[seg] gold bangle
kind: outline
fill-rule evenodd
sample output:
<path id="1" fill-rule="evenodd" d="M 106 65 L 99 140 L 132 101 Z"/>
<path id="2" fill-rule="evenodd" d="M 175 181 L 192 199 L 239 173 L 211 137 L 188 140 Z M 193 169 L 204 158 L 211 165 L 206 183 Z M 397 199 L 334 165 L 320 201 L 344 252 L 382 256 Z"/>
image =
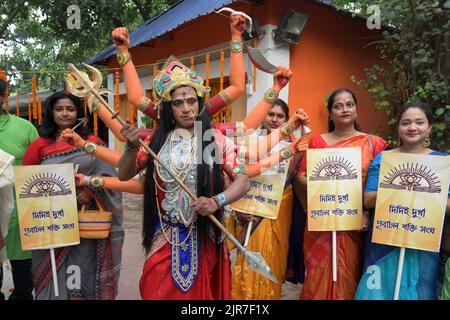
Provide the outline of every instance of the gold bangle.
<path id="1" fill-rule="evenodd" d="M 233 101 L 228 95 L 225 90 L 223 90 L 219 92 L 219 95 L 223 100 L 226 105 L 230 105 L 234 102 Z"/>
<path id="2" fill-rule="evenodd" d="M 243 42 L 239 40 L 231 40 L 230 42 L 230 46 L 231 52 L 238 53 L 242 52 L 243 50 Z"/>
<path id="3" fill-rule="evenodd" d="M 92 176 L 90 179 L 89 183 L 91 187 L 99 188 L 103 187 L 105 183 L 102 177 L 98 176 Z"/>
<path id="4" fill-rule="evenodd" d="M 272 105 L 275 103 L 278 98 L 278 93 L 275 89 L 271 88 L 270 88 L 265 91 L 263 99 L 268 103 Z"/>
<path id="5" fill-rule="evenodd" d="M 152 103 L 151 99 L 148 99 L 150 98 L 144 96 L 143 98 L 142 96 L 142 98 L 137 106 L 138 109 L 143 112 L 147 107 L 148 105 Z"/>
<path id="6" fill-rule="evenodd" d="M 129 52 L 124 50 L 120 50 L 122 51 L 118 51 L 116 56 L 117 58 L 118 64 L 122 67 L 131 60 L 131 56 Z"/>
<path id="7" fill-rule="evenodd" d="M 95 153 L 97 149 L 97 145 L 96 144 L 89 141 L 86 141 L 86 142 L 83 147 L 82 150 L 88 154 L 92 154 L 91 155 Z"/>
<path id="8" fill-rule="evenodd" d="M 288 159 L 292 156 L 292 152 L 290 151 L 289 147 L 285 147 L 287 148 L 283 148 L 280 152 L 281 161 Z"/>
<path id="9" fill-rule="evenodd" d="M 280 131 L 282 135 L 283 136 L 285 137 L 290 135 L 294 130 L 295 129 L 293 125 L 287 122 L 284 122 L 280 127 Z"/>

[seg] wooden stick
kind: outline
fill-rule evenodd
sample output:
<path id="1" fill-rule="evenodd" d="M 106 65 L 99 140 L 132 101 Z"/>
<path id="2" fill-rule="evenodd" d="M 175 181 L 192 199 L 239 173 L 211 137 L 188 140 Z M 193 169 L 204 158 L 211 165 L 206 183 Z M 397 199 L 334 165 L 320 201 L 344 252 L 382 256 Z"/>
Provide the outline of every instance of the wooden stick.
<path id="1" fill-rule="evenodd" d="M 246 233 L 246 235 L 243 246 L 245 247 L 243 248 L 247 248 L 248 243 L 250 236 L 251 231 L 253 223 L 253 220 L 249 222 L 248 225 Z"/>
<path id="2" fill-rule="evenodd" d="M 56 266 L 55 255 L 54 248 L 51 248 L 50 250 L 51 258 L 52 272 L 53 276 L 53 280 L 55 296 L 58 297 L 59 297 L 59 291 L 57 275 Z"/>
<path id="3" fill-rule="evenodd" d="M 235 245 L 242 251 L 244 251 L 243 247 L 231 233 L 218 221 L 216 217 L 212 215 L 207 215 L 219 229 L 226 234 Z M 171 172 L 171 170 L 166 163 L 163 162 L 150 148 L 141 138 L 138 139 L 139 143 L 167 172 Z M 92 94 L 113 114 L 112 118 L 117 118 L 118 121 L 122 126 L 126 124 L 123 119 L 116 113 L 114 113 L 112 109 L 100 94 L 95 90 L 91 90 Z M 177 175 L 172 175 L 175 180 L 188 194 L 194 201 L 197 200 L 197 196 L 193 193 L 191 189 L 184 184 Z"/>
<path id="4" fill-rule="evenodd" d="M 394 294 L 394 300 L 398 300 L 399 296 L 400 289 L 401 283 L 402 274 L 404 261 L 405 249 L 403 246 L 400 250 L 397 273 L 395 289 Z"/>
<path id="5" fill-rule="evenodd" d="M 337 282 L 337 248 L 336 235 L 336 231 L 332 231 L 332 272 L 333 282 Z"/>

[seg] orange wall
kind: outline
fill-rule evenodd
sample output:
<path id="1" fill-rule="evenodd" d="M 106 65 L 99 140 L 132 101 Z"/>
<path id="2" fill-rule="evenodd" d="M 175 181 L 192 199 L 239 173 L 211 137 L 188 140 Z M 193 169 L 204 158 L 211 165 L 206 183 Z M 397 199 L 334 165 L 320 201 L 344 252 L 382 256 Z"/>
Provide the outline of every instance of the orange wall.
<path id="1" fill-rule="evenodd" d="M 315 134 L 326 132 L 328 115 L 326 107 L 324 106 L 325 96 L 340 87 L 348 87 L 354 91 L 358 99 L 358 112 L 361 125 L 365 132 L 375 132 L 381 125 L 386 123 L 386 119 L 381 112 L 375 112 L 372 100 L 367 91 L 361 89 L 351 81 L 350 76 L 355 75 L 359 78 L 364 78 L 364 68 L 377 62 L 377 53 L 374 46 L 365 46 L 379 38 L 380 32 L 367 29 L 364 21 L 343 16 L 331 9 L 305 1 L 295 0 L 265 0 L 264 5 L 257 6 L 239 3 L 231 7 L 256 16 L 261 26 L 268 23 L 278 25 L 279 18 L 286 9 L 291 8 L 296 10 L 309 13 L 310 17 L 298 45 L 291 45 L 290 67 L 295 74 L 289 85 L 289 103 L 291 110 L 301 105 L 311 116 L 311 127 Z M 157 39 L 145 44 L 152 47 L 137 46 L 131 50 L 135 65 L 152 63 L 171 54 L 180 55 L 212 46 L 230 39 L 229 20 L 221 15 L 211 14 L 207 17 L 202 17 L 168 33 L 170 40 Z M 111 66 L 116 66 L 115 58 L 108 61 Z"/>
<path id="2" fill-rule="evenodd" d="M 291 52 L 290 67 L 295 75 L 290 84 L 289 101 L 290 107 L 303 106 L 311 118 L 311 127 L 315 133 L 327 132 L 328 113 L 325 103 L 325 97 L 338 88 L 347 87 L 354 91 L 358 100 L 358 116 L 363 132 L 374 132 L 387 122 L 384 114 L 380 111 L 375 111 L 371 95 L 365 90 L 361 89 L 350 80 L 353 74 L 359 79 L 365 79 L 365 69 L 378 61 L 378 54 L 374 46 L 366 46 L 379 38 L 380 32 L 367 29 L 364 21 L 360 19 L 350 19 L 324 7 L 302 2 L 292 1 L 284 1 L 286 5 L 297 10 L 310 13 L 310 17 L 298 45 L 291 46 Z"/>

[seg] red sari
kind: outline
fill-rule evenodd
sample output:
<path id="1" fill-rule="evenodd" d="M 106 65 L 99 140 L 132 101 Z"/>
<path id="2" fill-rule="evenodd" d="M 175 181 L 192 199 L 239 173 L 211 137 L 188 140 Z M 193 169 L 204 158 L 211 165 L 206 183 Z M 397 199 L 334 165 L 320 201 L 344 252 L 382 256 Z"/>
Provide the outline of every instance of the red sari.
<path id="1" fill-rule="evenodd" d="M 184 291 L 179 288 L 175 282 L 171 271 L 172 263 L 176 260 L 172 255 L 172 246 L 165 238 L 161 232 L 153 238 L 151 251 L 148 255 L 143 268 L 143 272 L 140 281 L 140 291 L 142 299 L 147 300 L 219 300 L 231 298 L 231 266 L 228 251 L 224 241 L 221 241 L 218 253 L 217 245 L 208 232 L 199 232 L 199 237 L 198 270 L 193 283 L 188 290 Z M 222 170 L 228 165 L 234 167 L 237 163 L 236 147 L 232 142 L 227 140 L 220 132 L 216 131 L 215 137 L 217 144 L 223 149 L 224 163 Z M 146 166 L 148 155 L 142 146 L 137 156 L 136 170 L 140 171 Z M 158 192 L 158 196 L 157 200 L 160 205 L 165 197 L 165 192 Z M 146 144 L 150 143 L 154 132 L 145 138 Z M 158 178 L 159 183 L 163 182 Z"/>
<path id="2" fill-rule="evenodd" d="M 304 253 L 305 259 L 306 275 L 300 297 L 301 300 L 353 300 L 361 275 L 363 263 L 363 255 L 364 233 L 359 231 L 346 231 L 336 232 L 337 254 L 337 282 L 332 282 L 332 245 L 331 232 L 311 232 L 306 229 L 304 236 Z M 382 138 L 375 136 L 365 134 L 361 134 L 331 145 L 327 144 L 321 135 L 314 136 L 309 143 L 309 148 L 332 148 L 361 147 L 362 155 L 362 188 L 364 189 L 367 172 L 371 161 L 377 154 L 386 148 L 387 144 Z M 298 170 L 298 174 L 305 174 L 306 170 L 306 154 Z"/>
<path id="3" fill-rule="evenodd" d="M 55 249 L 57 275 L 59 280 L 59 297 L 54 296 L 52 271 L 50 255 L 48 250 L 33 250 L 32 264 L 36 300 L 53 300 L 57 299 L 70 300 L 105 300 L 116 299 L 120 270 L 124 233 L 122 225 L 122 197 L 120 192 L 106 189 L 94 189 L 87 187 L 82 188 L 78 187 L 77 191 L 82 190 L 98 202 L 103 209 L 113 212 L 112 226 L 110 236 L 106 239 L 80 239 L 80 244 L 73 246 L 59 248 Z M 87 175 L 116 176 L 116 170 L 101 160 L 87 154 L 79 148 L 69 144 L 65 141 L 48 139 L 40 137 L 29 146 L 23 158 L 23 165 L 42 165 L 72 163 L 79 165 L 79 172 Z M 68 286 L 72 272 L 68 271 L 73 266 L 79 266 L 81 278 L 79 285 L 75 286 Z M 102 140 L 94 136 L 89 136 L 87 140 L 101 145 L 105 145 Z M 89 205 L 94 206 L 94 201 L 90 201 Z"/>
<path id="4" fill-rule="evenodd" d="M 140 281 L 140 291 L 142 299 L 149 300 L 230 300 L 231 280 L 230 262 L 228 253 L 223 242 L 221 249 L 220 258 L 217 257 L 216 248 L 216 244 L 207 236 L 201 238 L 200 247 L 199 270 L 194 283 L 188 292 L 181 291 L 175 284 L 170 271 L 171 267 L 171 244 L 166 243 L 163 247 L 153 254 L 148 257 L 144 265 L 143 272 Z"/>

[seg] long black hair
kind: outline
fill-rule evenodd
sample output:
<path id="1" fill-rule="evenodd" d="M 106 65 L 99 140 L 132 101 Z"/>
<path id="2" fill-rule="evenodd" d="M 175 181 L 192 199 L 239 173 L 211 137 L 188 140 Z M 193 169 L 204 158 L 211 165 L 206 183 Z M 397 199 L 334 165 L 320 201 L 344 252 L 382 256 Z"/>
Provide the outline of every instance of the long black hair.
<path id="1" fill-rule="evenodd" d="M 352 95 L 352 97 L 355 103 L 356 108 L 357 106 L 357 100 L 356 96 L 353 91 L 347 88 L 342 88 L 335 90 L 329 97 L 327 103 L 327 108 L 330 116 L 331 114 L 334 103 L 335 97 L 339 94 L 346 92 Z M 335 130 L 335 125 L 334 123 L 331 119 L 331 117 L 329 117 L 328 124 L 328 132 L 331 132 Z M 361 131 L 361 128 L 359 124 L 358 119 L 356 119 L 354 123 L 354 126 L 356 130 Z"/>
<path id="2" fill-rule="evenodd" d="M 147 170 L 145 180 L 144 200 L 143 237 L 142 244 L 147 254 L 150 251 L 157 221 L 158 219 L 158 214 L 155 184 L 153 177 L 154 166 L 153 159 L 150 155 L 147 161 Z M 213 179 L 210 179 L 209 166 L 202 155 L 201 163 L 197 165 L 197 196 L 210 197 L 223 191 L 223 178 L 219 164 L 215 160 L 213 166 Z M 166 140 L 170 132 L 175 129 L 175 121 L 172 110 L 171 102 L 164 102 L 162 106 L 161 118 L 158 122 L 158 126 L 149 146 L 156 154 L 160 151 Z M 201 122 L 201 130 L 202 138 L 206 130 L 211 129 L 211 116 L 206 112 L 200 112 L 204 107 L 204 98 L 198 98 L 199 110 L 199 115 L 196 120 Z M 207 229 L 207 224 L 210 223 L 209 218 L 198 215 L 197 220 L 200 227 L 200 235 L 205 236 Z M 216 143 L 214 137 L 209 141 L 205 141 L 201 138 L 201 156 L 208 145 Z M 217 240 L 221 232 L 215 227 L 215 236 Z M 214 215 L 220 219 L 221 212 L 217 211 Z M 217 252 L 219 252 L 220 244 L 217 244 Z M 219 150 L 216 147 L 212 150 Z"/>
<path id="3" fill-rule="evenodd" d="M 0 96 L 5 96 L 6 92 L 6 84 L 5 79 L 4 81 L 1 77 L 0 79 Z"/>
<path id="4" fill-rule="evenodd" d="M 53 109 L 57 101 L 61 99 L 69 99 L 73 102 L 76 107 L 77 113 L 77 118 L 81 118 L 84 113 L 82 106 L 82 101 L 77 97 L 64 91 L 56 92 L 47 98 L 44 103 L 44 110 L 43 121 L 41 126 L 38 131 L 41 137 L 50 139 L 55 140 L 59 129 L 53 118 Z M 78 126 L 74 131 L 84 139 L 88 137 L 90 133 L 89 126 L 89 120 L 85 124 Z"/>
<path id="5" fill-rule="evenodd" d="M 1 77 L 0 79 L 0 97 L 5 97 L 6 95 L 6 83 Z M 0 105 L 0 116 L 3 112 L 3 101 Z"/>

